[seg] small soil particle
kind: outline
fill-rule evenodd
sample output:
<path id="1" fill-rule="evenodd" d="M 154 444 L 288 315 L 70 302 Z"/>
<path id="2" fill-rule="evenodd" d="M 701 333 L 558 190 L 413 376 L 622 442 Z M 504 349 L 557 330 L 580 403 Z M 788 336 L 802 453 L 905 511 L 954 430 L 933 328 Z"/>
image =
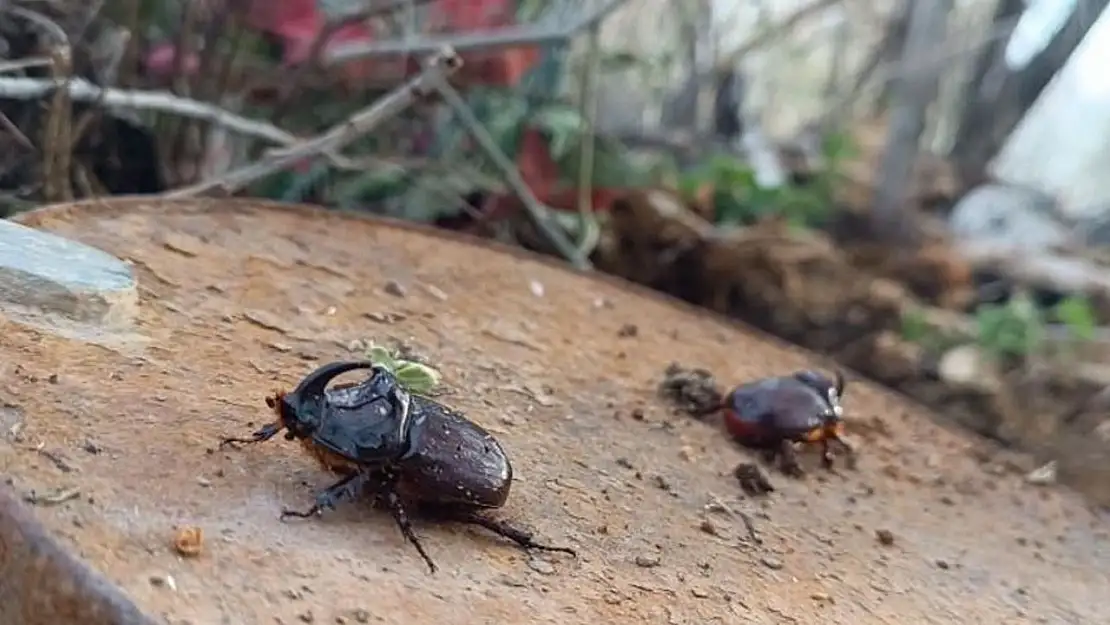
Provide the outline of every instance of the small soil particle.
<path id="1" fill-rule="evenodd" d="M 950 570 L 950 565 L 947 561 L 942 559 L 935 560 L 935 565 L 939 568 L 943 570 Z"/>
<path id="2" fill-rule="evenodd" d="M 353 617 L 356 622 L 364 624 L 370 621 L 371 616 L 368 610 L 359 608 L 361 609 L 356 609 L 353 613 Z"/>
<path id="3" fill-rule="evenodd" d="M 884 529 L 878 529 L 875 533 L 877 539 L 880 544 L 884 546 L 890 546 L 894 544 L 895 539 L 893 534 L 890 530 Z"/>
<path id="4" fill-rule="evenodd" d="M 657 555 L 638 555 L 635 559 L 635 564 L 642 568 L 653 568 L 659 566 L 661 563 L 661 558 Z"/>
<path id="5" fill-rule="evenodd" d="M 783 561 L 777 558 L 769 556 L 765 556 L 760 559 L 761 564 L 770 569 L 774 570 L 778 570 L 783 569 L 784 565 Z"/>
<path id="6" fill-rule="evenodd" d="M 386 293 L 398 297 L 405 297 L 407 293 L 406 289 L 398 282 L 394 280 L 390 280 L 384 285 L 383 290 Z"/>
<path id="7" fill-rule="evenodd" d="M 556 571 L 554 565 L 549 561 L 537 558 L 530 558 L 527 563 L 530 569 L 542 575 L 553 575 Z"/>
<path id="8" fill-rule="evenodd" d="M 201 528 L 192 526 L 177 528 L 173 540 L 173 549 L 180 555 L 187 557 L 195 557 L 201 554 L 203 542 L 203 532 Z"/>
<path id="9" fill-rule="evenodd" d="M 632 338 L 638 336 L 638 327 L 634 324 L 624 324 L 618 331 L 618 336 L 622 338 Z"/>

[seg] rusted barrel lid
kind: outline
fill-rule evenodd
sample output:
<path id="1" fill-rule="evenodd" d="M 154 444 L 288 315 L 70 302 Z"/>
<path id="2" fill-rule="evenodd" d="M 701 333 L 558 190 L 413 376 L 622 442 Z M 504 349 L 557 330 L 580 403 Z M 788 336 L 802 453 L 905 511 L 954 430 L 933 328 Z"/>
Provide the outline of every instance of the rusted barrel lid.
<path id="1" fill-rule="evenodd" d="M 732 475 L 737 464 L 760 460 L 726 440 L 718 423 L 679 415 L 655 393 L 670 362 L 707 369 L 724 385 L 821 365 L 814 355 L 621 281 L 568 271 L 554 261 L 410 225 L 263 201 L 120 199 L 49 208 L 20 217 L 22 223 L 131 259 L 142 288 L 136 330 L 148 338 L 141 352 L 124 352 L 66 339 L 39 328 L 0 321 L 0 403 L 12 415 L 0 433 L 0 468 L 56 541 L 118 585 L 148 614 L 171 623 L 609 623 L 735 623 L 1110 622 L 1104 587 L 1110 571 L 1106 525 L 1069 491 L 1045 486 L 1033 492 L 1018 472 L 985 471 L 972 440 L 934 425 L 926 411 L 861 379 L 851 379 L 843 402 L 848 431 L 863 443 L 858 471 L 822 474 L 816 454 L 802 456 L 810 477 L 794 481 L 769 471 L 776 491 L 759 500 L 744 496 Z M 263 399 L 324 362 L 363 356 L 371 342 L 403 347 L 441 369 L 444 401 L 496 435 L 511 458 L 515 479 L 506 507 L 488 513 L 531 529 L 545 542 L 577 548 L 580 558 L 525 553 L 479 530 L 440 525 L 414 514 L 415 531 L 441 570 L 433 577 L 386 512 L 352 501 L 314 520 L 280 522 L 281 508 L 305 508 L 333 479 L 295 444 L 282 439 L 236 451 L 215 449 L 222 436 L 246 434 L 271 417 Z M 63 568 L 45 594 L 80 584 L 79 576 Z M 174 546 L 178 532 L 194 537 L 204 532 L 198 548 Z M 0 523 L 0 545 L 11 544 L 15 532 Z M 751 520 L 760 541 L 750 539 L 743 516 Z"/>

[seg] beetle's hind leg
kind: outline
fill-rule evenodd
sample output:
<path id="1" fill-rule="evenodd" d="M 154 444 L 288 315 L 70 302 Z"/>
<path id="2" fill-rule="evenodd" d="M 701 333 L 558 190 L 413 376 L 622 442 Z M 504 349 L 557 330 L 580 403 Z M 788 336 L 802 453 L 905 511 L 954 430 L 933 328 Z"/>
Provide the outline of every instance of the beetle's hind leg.
<path id="1" fill-rule="evenodd" d="M 281 521 L 290 518 L 309 518 L 321 514 L 324 509 L 333 509 L 340 500 L 353 498 L 362 488 L 368 480 L 368 474 L 357 472 L 346 476 L 317 495 L 315 504 L 307 510 L 303 511 L 284 509 L 280 516 Z"/>
<path id="2" fill-rule="evenodd" d="M 389 508 L 395 521 L 406 540 L 413 545 L 428 566 L 431 573 L 436 573 L 437 567 L 426 551 L 413 529 L 411 521 L 400 497 L 391 486 L 385 488 L 379 495 Z"/>
<path id="3" fill-rule="evenodd" d="M 462 523 L 480 526 L 504 538 L 511 540 L 525 550 L 531 549 L 545 551 L 566 553 L 577 558 L 576 550 L 566 547 L 553 546 L 535 542 L 533 533 L 514 526 L 506 521 L 488 517 L 473 510 L 457 509 L 443 510 L 439 514 L 445 518 Z"/>

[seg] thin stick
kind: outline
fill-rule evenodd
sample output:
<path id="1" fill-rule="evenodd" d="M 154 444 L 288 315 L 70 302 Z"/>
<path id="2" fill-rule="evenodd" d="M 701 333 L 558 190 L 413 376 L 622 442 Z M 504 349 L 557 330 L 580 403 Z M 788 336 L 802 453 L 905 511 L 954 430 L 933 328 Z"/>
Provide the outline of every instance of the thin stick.
<path id="1" fill-rule="evenodd" d="M 52 64 L 52 60 L 47 57 L 29 57 L 29 58 L 11 61 L 0 61 L 0 74 L 21 71 L 21 70 L 48 66 Z"/>
<path id="2" fill-rule="evenodd" d="M 580 89 L 580 117 L 583 121 L 583 127 L 580 131 L 581 141 L 578 186 L 578 207 L 580 222 L 580 231 L 576 248 L 579 254 L 588 258 L 598 243 L 600 235 L 600 229 L 594 214 L 595 208 L 592 204 L 592 193 L 594 178 L 596 144 L 595 125 L 597 102 L 597 78 L 600 66 L 600 26 L 596 24 L 590 28 L 588 35 L 588 48 L 586 54 L 586 67 L 581 78 Z"/>
<path id="3" fill-rule="evenodd" d="M 338 44 L 325 54 L 323 59 L 326 65 L 340 64 L 357 59 L 398 55 L 428 53 L 444 47 L 449 47 L 460 52 L 467 51 L 485 50 L 528 45 L 557 44 L 564 43 L 580 32 L 599 23 L 627 2 L 627 0 L 611 0 L 592 12 L 584 14 L 565 26 L 533 26 L 500 28 L 484 32 L 476 32 L 442 35 L 418 36 L 366 43 Z"/>
<path id="4" fill-rule="evenodd" d="M 359 111 L 346 120 L 318 136 L 299 142 L 287 149 L 271 150 L 260 161 L 232 171 L 210 180 L 169 192 L 163 197 L 174 198 L 192 197 L 216 190 L 234 192 L 255 181 L 278 171 L 302 159 L 335 151 L 373 130 L 385 121 L 397 115 L 427 93 L 437 89 L 437 85 L 445 82 L 447 77 L 461 66 L 462 60 L 449 48 L 430 58 L 426 67 L 419 75 L 366 108 Z"/>
<path id="5" fill-rule="evenodd" d="M 434 86 L 445 101 L 500 172 L 508 185 L 520 199 L 532 221 L 562 256 L 578 269 L 591 270 L 591 265 L 554 221 L 549 210 L 536 197 L 521 176 L 515 165 L 502 152 L 491 135 L 482 125 L 460 94 L 445 80 L 441 80 Z"/>
<path id="6" fill-rule="evenodd" d="M 758 535 L 753 521 L 750 515 L 744 512 L 734 510 L 728 506 L 715 494 L 709 492 L 710 500 L 710 505 L 715 505 L 735 520 L 740 520 L 745 527 L 752 542 L 758 544 L 762 542 Z"/>
<path id="7" fill-rule="evenodd" d="M 29 100 L 39 99 L 57 90 L 65 90 L 73 101 L 102 103 L 105 107 L 117 107 L 170 113 L 209 122 L 247 135 L 265 139 L 274 143 L 290 145 L 298 141 L 297 137 L 267 122 L 250 119 L 210 104 L 164 92 L 114 89 L 100 87 L 84 79 L 60 80 L 0 77 L 0 98 L 8 99 Z"/>

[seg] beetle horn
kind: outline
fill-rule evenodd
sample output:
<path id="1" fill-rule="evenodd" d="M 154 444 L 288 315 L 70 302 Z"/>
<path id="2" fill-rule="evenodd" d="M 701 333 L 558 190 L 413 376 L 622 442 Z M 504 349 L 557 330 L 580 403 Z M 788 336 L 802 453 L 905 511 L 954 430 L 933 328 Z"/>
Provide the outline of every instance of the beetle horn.
<path id="1" fill-rule="evenodd" d="M 339 361 L 326 364 L 309 373 L 290 394 L 298 400 L 307 397 L 322 395 L 330 381 L 336 377 L 346 372 L 358 369 L 366 369 L 374 367 L 374 363 L 368 361 Z"/>

